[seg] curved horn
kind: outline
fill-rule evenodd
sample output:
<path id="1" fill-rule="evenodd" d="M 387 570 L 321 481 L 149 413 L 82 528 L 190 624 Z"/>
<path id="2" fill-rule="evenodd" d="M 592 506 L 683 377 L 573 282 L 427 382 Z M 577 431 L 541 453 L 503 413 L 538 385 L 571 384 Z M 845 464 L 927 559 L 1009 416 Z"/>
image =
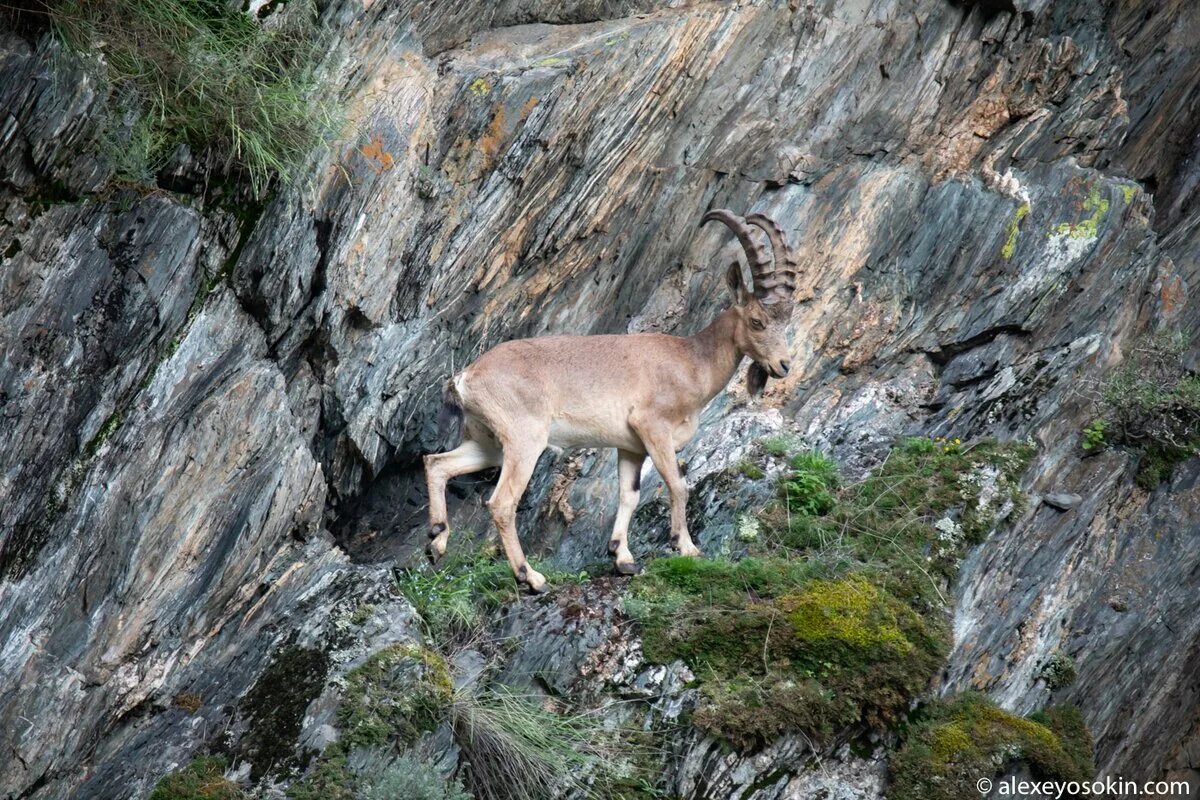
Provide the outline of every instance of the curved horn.
<path id="1" fill-rule="evenodd" d="M 774 269 L 770 264 L 765 248 L 754 240 L 752 232 L 745 220 L 727 209 L 717 209 L 708 212 L 702 219 L 701 225 L 713 220 L 721 221 L 730 228 L 741 244 L 746 255 L 753 279 L 755 294 L 761 299 L 775 288 L 777 281 L 774 276 Z"/>
<path id="2" fill-rule="evenodd" d="M 747 222 L 763 230 L 770 240 L 774 256 L 777 292 L 783 300 L 792 303 L 798 271 L 798 262 L 794 253 L 789 246 L 782 228 L 772 219 L 760 213 L 752 213 L 745 218 Z"/>

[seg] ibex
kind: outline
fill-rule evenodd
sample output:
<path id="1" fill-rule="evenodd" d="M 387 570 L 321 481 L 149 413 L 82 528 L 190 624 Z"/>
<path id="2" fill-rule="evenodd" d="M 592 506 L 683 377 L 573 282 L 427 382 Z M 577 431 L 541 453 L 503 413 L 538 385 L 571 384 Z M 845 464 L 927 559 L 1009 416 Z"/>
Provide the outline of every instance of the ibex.
<path id="1" fill-rule="evenodd" d="M 507 559 L 518 581 L 537 593 L 545 588 L 545 578 L 528 564 L 518 539 L 515 510 L 545 447 L 614 447 L 618 458 L 619 504 L 609 548 L 619 573 L 630 574 L 637 570 L 627 542 L 629 523 L 640 496 L 640 472 L 647 454 L 669 490 L 672 541 L 683 556 L 699 556 L 686 525 L 687 490 L 675 455 L 694 435 L 702 409 L 727 385 L 745 355 L 752 359 L 746 378 L 752 395 L 762 391 L 769 375 L 782 379 L 790 370 L 786 331 L 792 308 L 797 264 L 777 223 L 759 213 L 743 218 L 725 209 L 708 212 L 701 223 L 719 219 L 733 231 L 744 250 L 753 278 L 753 294 L 746 288 L 737 259 L 728 268 L 727 281 L 736 303 L 691 338 L 653 333 L 617 335 L 553 336 L 507 341 L 488 351 L 447 382 L 444 410 L 463 432 L 462 444 L 449 452 L 427 455 L 424 460 L 430 505 L 430 558 L 436 561 L 444 554 L 450 534 L 444 493 L 449 478 L 500 465 L 499 483 L 487 502 Z M 746 223 L 762 228 L 773 247 L 774 265 Z"/>

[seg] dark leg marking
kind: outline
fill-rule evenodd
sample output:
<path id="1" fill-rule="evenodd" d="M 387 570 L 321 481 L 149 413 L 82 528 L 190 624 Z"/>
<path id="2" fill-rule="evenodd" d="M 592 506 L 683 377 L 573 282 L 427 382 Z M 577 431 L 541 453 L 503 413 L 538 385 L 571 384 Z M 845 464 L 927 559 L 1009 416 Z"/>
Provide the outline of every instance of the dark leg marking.
<path id="1" fill-rule="evenodd" d="M 447 523 L 437 523 L 431 527 L 429 534 L 429 538 L 435 538 L 447 529 Z"/>
<path id="2" fill-rule="evenodd" d="M 641 487 L 641 471 L 640 467 L 634 474 L 633 484 L 632 488 L 636 491 L 640 491 Z"/>
<path id="3" fill-rule="evenodd" d="M 518 571 L 517 576 L 518 580 L 523 583 L 527 582 L 528 568 L 527 562 L 521 566 Z"/>
<path id="4" fill-rule="evenodd" d="M 620 539 L 614 538 L 609 541 L 608 545 L 608 549 L 609 553 L 615 555 L 620 545 Z"/>

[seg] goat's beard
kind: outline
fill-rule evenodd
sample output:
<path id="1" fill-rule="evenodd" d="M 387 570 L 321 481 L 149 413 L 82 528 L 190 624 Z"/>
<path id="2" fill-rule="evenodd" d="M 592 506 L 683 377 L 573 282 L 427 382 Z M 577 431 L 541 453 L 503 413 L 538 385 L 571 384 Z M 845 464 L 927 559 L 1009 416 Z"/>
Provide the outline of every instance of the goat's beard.
<path id="1" fill-rule="evenodd" d="M 752 397 L 758 397 L 765 388 L 769 375 L 766 369 L 761 366 L 756 362 L 752 362 L 748 368 L 746 379 L 748 393 Z"/>

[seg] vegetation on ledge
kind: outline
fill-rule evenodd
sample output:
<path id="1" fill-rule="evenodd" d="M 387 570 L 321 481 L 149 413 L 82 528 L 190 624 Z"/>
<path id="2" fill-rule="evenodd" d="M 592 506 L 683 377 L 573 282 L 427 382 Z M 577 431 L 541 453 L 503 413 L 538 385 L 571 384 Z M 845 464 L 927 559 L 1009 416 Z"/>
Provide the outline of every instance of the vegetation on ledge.
<path id="1" fill-rule="evenodd" d="M 898 724 L 943 663 L 950 641 L 943 590 L 953 579 L 965 548 L 1024 505 L 1017 483 L 1033 452 L 1027 444 L 983 442 L 968 447 L 955 440 L 908 439 L 898 445 L 872 475 L 854 483 L 843 483 L 833 462 L 812 451 L 791 451 L 783 439 L 763 443 L 766 453 L 787 459 L 788 469 L 779 479 L 779 502 L 760 516 L 754 556 L 737 561 L 666 558 L 652 562 L 632 586 L 625 609 L 641 623 L 644 651 L 653 662 L 685 661 L 697 676 L 704 699 L 692 718 L 695 724 L 743 749 L 760 745 L 783 733 L 796 730 L 820 742 L 857 725 L 880 729 Z"/>
<path id="2" fill-rule="evenodd" d="M 1077 708 L 1067 706 L 1055 707 L 1028 718 L 1022 718 L 1004 711 L 980 694 L 966 693 L 951 700 L 931 703 L 922 710 L 920 719 L 909 732 L 904 745 L 890 760 L 892 785 L 888 793 L 889 800 L 960 800 L 977 794 L 976 783 L 979 779 L 1000 774 L 1013 763 L 1025 762 L 1037 780 L 1084 781 L 1093 777 L 1092 742 Z"/>
<path id="3" fill-rule="evenodd" d="M 291 177 L 313 148 L 329 136 L 335 126 L 331 92 L 318 79 L 318 65 L 325 52 L 314 24 L 315 9 L 300 3 L 263 21 L 219 0 L 125 0 L 121 2 L 66 0 L 48 7 L 55 35 L 84 61 L 110 93 L 112 109 L 100 148 L 122 179 L 148 183 L 180 145 L 226 157 L 227 165 L 243 170 L 258 191 L 275 175 Z"/>
<path id="4" fill-rule="evenodd" d="M 1097 402 L 1101 415 L 1084 429 L 1082 445 L 1085 450 L 1097 450 L 1108 444 L 1122 445 L 1140 454 L 1136 482 L 1144 488 L 1151 489 L 1170 477 L 1175 464 L 1200 454 L 1200 377 L 1189 369 L 1185 360 L 1190 343 L 1182 333 L 1161 332 L 1138 343 L 1127 356 L 1126 361 L 1101 385 Z"/>
<path id="5" fill-rule="evenodd" d="M 225 778 L 226 760 L 218 756 L 199 756 L 180 769 L 170 773 L 160 780 L 150 796 L 150 800 L 240 800 L 244 795 L 236 784 Z"/>

